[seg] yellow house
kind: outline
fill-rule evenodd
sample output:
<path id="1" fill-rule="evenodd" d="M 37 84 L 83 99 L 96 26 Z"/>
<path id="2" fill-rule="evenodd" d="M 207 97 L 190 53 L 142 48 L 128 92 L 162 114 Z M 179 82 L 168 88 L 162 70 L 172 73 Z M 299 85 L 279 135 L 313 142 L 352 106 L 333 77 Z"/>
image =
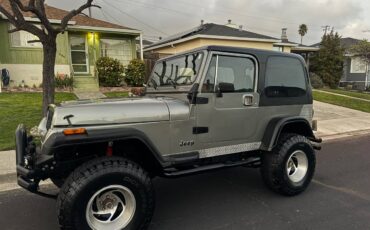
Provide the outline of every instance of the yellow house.
<path id="1" fill-rule="evenodd" d="M 190 30 L 171 36 L 144 48 L 144 52 L 155 53 L 159 54 L 159 57 L 162 57 L 182 52 L 209 45 L 216 45 L 229 46 L 260 49 L 281 51 L 284 52 L 291 52 L 292 47 L 298 46 L 296 45 L 298 44 L 289 42 L 286 36 L 286 29 L 283 29 L 282 39 L 272 37 L 244 30 L 241 25 L 239 27 L 229 21 L 228 25 L 221 25 L 212 23 L 202 24 L 199 26 Z"/>

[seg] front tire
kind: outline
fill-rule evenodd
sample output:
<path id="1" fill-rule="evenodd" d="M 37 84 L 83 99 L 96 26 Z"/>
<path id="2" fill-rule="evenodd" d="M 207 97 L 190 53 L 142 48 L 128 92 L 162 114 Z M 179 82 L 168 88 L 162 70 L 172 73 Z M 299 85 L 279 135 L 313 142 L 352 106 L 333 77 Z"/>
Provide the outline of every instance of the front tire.
<path id="1" fill-rule="evenodd" d="M 316 159 L 314 150 L 309 140 L 304 136 L 293 134 L 283 134 L 277 145 L 272 152 L 267 152 L 263 154 L 261 172 L 262 177 L 266 185 L 273 191 L 286 196 L 293 196 L 302 193 L 309 185 L 313 177 L 315 169 Z"/>
<path id="2" fill-rule="evenodd" d="M 150 179 L 147 173 L 137 164 L 123 158 L 113 157 L 95 159 L 86 163 L 78 168 L 70 175 L 65 183 L 62 187 L 57 202 L 57 209 L 59 222 L 61 229 L 121 229 L 128 230 L 147 229 L 154 211 L 154 190 Z"/>

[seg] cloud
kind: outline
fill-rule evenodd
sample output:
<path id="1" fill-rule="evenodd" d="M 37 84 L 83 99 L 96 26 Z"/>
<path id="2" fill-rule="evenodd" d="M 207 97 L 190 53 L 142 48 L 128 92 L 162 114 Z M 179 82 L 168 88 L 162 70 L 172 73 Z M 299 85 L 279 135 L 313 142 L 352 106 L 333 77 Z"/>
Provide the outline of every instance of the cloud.
<path id="1" fill-rule="evenodd" d="M 321 26 L 328 25 L 332 26 L 344 37 L 366 38 L 370 39 L 370 33 L 362 32 L 370 29 L 370 1 L 366 0 L 257 0 L 201 0 L 96 0 L 97 3 L 103 7 L 104 15 L 98 10 L 94 10 L 94 15 L 104 20 L 109 20 L 113 22 L 119 22 L 126 26 L 143 30 L 145 34 L 148 38 L 169 35 L 180 32 L 199 25 L 201 19 L 210 22 L 225 24 L 228 19 L 232 19 L 234 23 L 242 25 L 244 29 L 276 37 L 280 36 L 281 28 L 288 28 L 288 36 L 290 40 L 299 41 L 298 26 L 303 23 L 308 25 L 308 33 L 304 38 L 304 43 L 311 44 L 319 41 L 323 33 Z M 77 6 L 83 2 L 83 0 L 48 0 L 48 4 L 67 9 L 70 9 Z M 118 8 L 130 15 L 131 17 L 121 13 L 116 8 Z"/>

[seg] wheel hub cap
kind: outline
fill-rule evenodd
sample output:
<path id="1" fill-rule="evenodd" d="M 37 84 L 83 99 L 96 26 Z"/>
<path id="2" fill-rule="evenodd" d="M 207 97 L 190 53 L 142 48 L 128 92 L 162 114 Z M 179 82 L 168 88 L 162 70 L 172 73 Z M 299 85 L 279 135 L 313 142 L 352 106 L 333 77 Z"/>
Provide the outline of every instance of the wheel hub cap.
<path id="1" fill-rule="evenodd" d="M 291 154 L 288 160 L 286 165 L 286 169 L 288 177 L 291 181 L 296 183 L 301 181 L 305 176 L 307 174 L 308 168 L 308 160 L 306 155 L 303 151 L 299 150 L 297 150 Z"/>
<path id="2" fill-rule="evenodd" d="M 134 196 L 130 189 L 126 187 L 118 185 L 113 185 L 104 188 L 95 193 L 90 199 L 87 206 L 86 211 L 86 217 L 88 225 L 93 229 L 97 229 L 101 230 L 108 229 L 120 229 L 125 228 L 129 224 L 133 217 L 135 212 L 136 206 L 136 201 Z"/>

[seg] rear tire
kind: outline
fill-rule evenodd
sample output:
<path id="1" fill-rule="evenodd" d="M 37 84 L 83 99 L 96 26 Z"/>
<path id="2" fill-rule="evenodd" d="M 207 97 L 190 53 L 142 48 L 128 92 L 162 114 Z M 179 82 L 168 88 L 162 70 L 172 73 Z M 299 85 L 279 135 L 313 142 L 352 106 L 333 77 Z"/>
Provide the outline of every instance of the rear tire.
<path id="1" fill-rule="evenodd" d="M 155 200 L 153 187 L 150 179 L 147 173 L 137 164 L 123 158 L 113 157 L 97 158 L 86 163 L 78 168 L 70 175 L 61 189 L 57 201 L 57 206 L 58 218 L 61 229 L 75 230 L 80 229 L 121 229 L 128 230 L 147 229 L 154 211 L 154 204 Z"/>
<path id="2" fill-rule="evenodd" d="M 267 152 L 263 154 L 262 159 L 261 175 L 265 183 L 272 191 L 288 196 L 293 196 L 302 193 L 309 185 L 313 177 L 315 169 L 316 159 L 314 150 L 309 140 L 303 136 L 295 134 L 283 134 L 280 139 L 277 145 L 272 152 Z"/>

